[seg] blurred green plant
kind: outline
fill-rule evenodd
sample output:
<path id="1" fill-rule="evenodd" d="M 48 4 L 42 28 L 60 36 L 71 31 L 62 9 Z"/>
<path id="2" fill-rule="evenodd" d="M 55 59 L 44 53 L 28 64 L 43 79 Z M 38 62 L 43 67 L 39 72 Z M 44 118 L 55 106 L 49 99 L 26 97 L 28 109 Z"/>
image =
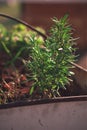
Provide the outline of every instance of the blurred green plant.
<path id="1" fill-rule="evenodd" d="M 17 61 L 16 60 L 20 58 L 20 59 L 24 57 L 22 56 L 28 57 L 30 54 L 31 47 L 33 46 L 31 41 L 32 37 L 36 40 L 34 41 L 37 41 L 38 44 L 42 44 L 44 40 L 43 39 L 41 36 L 37 35 L 38 34 L 32 31 L 27 29 L 24 25 L 20 24 L 13 26 L 13 27 L 9 32 L 1 23 L 0 28 L 0 51 L 3 52 L 3 51 L 9 56 L 11 60 L 5 63 L 8 64 L 13 64 Z"/>

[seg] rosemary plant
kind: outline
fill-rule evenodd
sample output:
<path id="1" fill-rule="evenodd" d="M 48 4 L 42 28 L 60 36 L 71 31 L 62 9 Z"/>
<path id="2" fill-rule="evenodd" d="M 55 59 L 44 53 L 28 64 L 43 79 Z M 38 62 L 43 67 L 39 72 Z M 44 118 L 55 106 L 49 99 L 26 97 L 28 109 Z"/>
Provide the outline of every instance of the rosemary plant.
<path id="1" fill-rule="evenodd" d="M 31 80 L 33 80 L 33 86 L 32 86 L 30 94 L 31 94 L 35 91 L 34 90 L 38 88 L 38 90 L 42 93 L 44 93 L 46 91 L 48 91 L 49 92 L 51 97 L 58 96 L 61 94 L 59 92 L 60 88 L 66 89 L 65 85 L 69 83 L 70 79 L 70 76 L 74 73 L 70 71 L 70 68 L 73 66 L 69 63 L 72 62 L 73 62 L 75 58 L 74 53 L 75 49 L 73 48 L 74 40 L 71 33 L 72 29 L 68 24 L 67 20 L 67 16 L 65 16 L 59 20 L 57 18 L 53 18 L 54 25 L 53 26 L 50 30 L 50 36 L 45 40 L 44 45 L 45 46 L 41 46 L 34 40 L 36 39 L 32 39 L 33 45 L 35 46 L 33 46 L 31 55 L 32 59 L 27 62 L 27 66 L 31 72 Z"/>

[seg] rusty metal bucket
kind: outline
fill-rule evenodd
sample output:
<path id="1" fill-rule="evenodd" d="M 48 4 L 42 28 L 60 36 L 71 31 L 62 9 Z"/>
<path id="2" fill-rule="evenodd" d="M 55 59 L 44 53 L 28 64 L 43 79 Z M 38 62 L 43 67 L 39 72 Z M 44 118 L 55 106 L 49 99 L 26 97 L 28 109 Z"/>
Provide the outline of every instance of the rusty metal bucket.
<path id="1" fill-rule="evenodd" d="M 28 101 L 12 103 L 10 104 L 0 105 L 0 130 L 38 130 L 87 130 L 87 96 L 85 95 L 83 96 L 78 96 L 66 97 L 62 97 L 54 99 L 41 100 L 35 101 Z"/>

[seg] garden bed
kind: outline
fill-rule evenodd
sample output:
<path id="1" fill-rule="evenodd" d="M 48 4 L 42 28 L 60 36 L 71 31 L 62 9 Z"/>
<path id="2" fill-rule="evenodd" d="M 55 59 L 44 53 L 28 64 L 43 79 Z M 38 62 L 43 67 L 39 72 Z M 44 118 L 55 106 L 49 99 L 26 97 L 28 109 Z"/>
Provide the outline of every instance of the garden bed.
<path id="1" fill-rule="evenodd" d="M 62 96 L 70 96 L 74 95 L 79 94 L 79 92 L 77 93 L 73 91 L 76 86 L 70 88 L 70 84 L 72 81 L 71 77 L 74 73 L 71 71 L 74 66 L 76 67 L 84 70 L 83 68 L 74 63 L 75 59 L 75 43 L 76 39 L 73 38 L 71 33 L 72 29 L 70 25 L 68 25 L 67 20 L 67 15 L 62 18 L 59 20 L 56 18 L 53 19 L 54 24 L 52 28 L 51 27 L 49 36 L 47 36 L 44 30 L 40 28 L 35 28 L 25 22 L 4 14 L 0 14 L 0 16 L 1 16 L 15 20 L 21 24 L 16 25 L 9 31 L 2 25 L 0 25 L 0 43 L 1 41 L 0 48 L 0 100 L 0 104 L 6 104 L 12 102 L 24 100 L 43 99 L 51 99 L 56 98 Z M 32 30 L 28 30 L 25 26 L 26 26 Z"/>

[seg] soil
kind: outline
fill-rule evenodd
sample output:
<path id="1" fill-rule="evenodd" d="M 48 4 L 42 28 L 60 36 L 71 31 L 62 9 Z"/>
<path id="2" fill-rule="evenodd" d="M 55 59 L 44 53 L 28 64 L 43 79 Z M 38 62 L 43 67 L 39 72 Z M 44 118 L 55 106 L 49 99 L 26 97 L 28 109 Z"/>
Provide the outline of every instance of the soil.
<path id="1" fill-rule="evenodd" d="M 8 55 L 4 53 L 1 53 L 0 56 L 0 104 L 3 104 L 17 101 L 30 99 L 30 100 L 34 99 L 49 98 L 49 92 L 40 93 L 37 87 L 37 89 L 36 89 L 32 95 L 30 95 L 30 92 L 29 94 L 32 84 L 33 83 L 29 81 L 28 75 L 29 73 L 27 69 L 23 63 L 19 60 L 18 59 L 14 65 L 10 64 L 12 65 L 6 65 L 8 62 L 9 61 L 11 60 L 9 56 L 8 58 Z"/>
<path id="2" fill-rule="evenodd" d="M 27 69 L 24 65 L 20 60 L 17 60 L 15 64 L 14 65 L 10 64 L 12 65 L 6 65 L 7 62 L 11 60 L 9 56 L 8 58 L 8 55 L 4 53 L 1 53 L 0 56 L 0 104 L 4 104 L 8 103 L 22 100 L 25 100 L 30 99 L 28 100 L 37 99 L 42 99 L 51 98 L 50 93 L 50 91 L 45 91 L 42 93 L 40 92 L 38 88 L 36 88 L 36 89 L 32 95 L 29 94 L 31 93 L 29 93 L 33 82 L 30 82 L 28 76 L 29 73 Z M 78 92 L 78 86 L 77 89 L 73 83 L 70 83 L 72 84 L 66 86 L 66 90 L 61 89 L 60 91 L 60 95 L 62 96 L 66 96 L 79 95 L 80 91 L 80 89 Z"/>

